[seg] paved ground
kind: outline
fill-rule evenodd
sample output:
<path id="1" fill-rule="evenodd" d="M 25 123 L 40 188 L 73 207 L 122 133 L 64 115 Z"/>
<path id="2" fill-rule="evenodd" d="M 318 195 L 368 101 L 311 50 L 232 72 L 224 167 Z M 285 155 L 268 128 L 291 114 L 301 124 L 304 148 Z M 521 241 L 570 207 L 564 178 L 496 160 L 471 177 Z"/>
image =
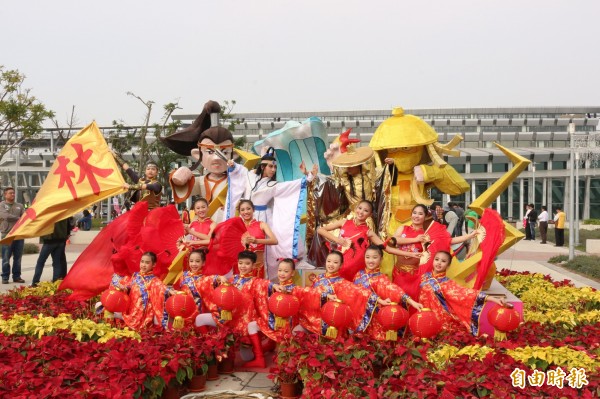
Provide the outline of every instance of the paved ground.
<path id="1" fill-rule="evenodd" d="M 576 286 L 591 286 L 600 290 L 600 283 L 571 272 L 566 269 L 547 263 L 549 259 L 560 254 L 568 255 L 568 248 L 556 248 L 552 243 L 542 244 L 538 241 L 521 241 L 513 247 L 499 256 L 496 262 L 498 270 L 506 268 L 511 270 L 537 272 L 550 275 L 555 279 L 559 280 L 568 279 L 573 281 Z M 272 381 L 267 378 L 268 368 L 258 372 L 240 371 L 230 375 L 222 375 L 219 380 L 207 382 L 207 392 L 214 392 L 223 390 L 240 391 L 267 391 L 273 386 Z M 22 261 L 22 278 L 27 282 L 23 285 L 31 284 L 37 258 L 37 253 L 32 255 L 24 255 Z M 82 244 L 69 244 L 66 252 L 69 269 L 86 246 Z M 51 259 L 48 259 L 41 281 L 51 280 L 52 274 Z M 19 285 L 12 282 L 8 285 L 0 284 L 0 294 Z M 236 364 L 236 370 L 240 370 L 241 360 L 237 359 Z M 194 394 L 189 394 L 184 397 L 190 399 L 200 395 Z M 269 366 L 272 356 L 268 356 Z M 28 242 L 36 242 L 35 239 Z"/>

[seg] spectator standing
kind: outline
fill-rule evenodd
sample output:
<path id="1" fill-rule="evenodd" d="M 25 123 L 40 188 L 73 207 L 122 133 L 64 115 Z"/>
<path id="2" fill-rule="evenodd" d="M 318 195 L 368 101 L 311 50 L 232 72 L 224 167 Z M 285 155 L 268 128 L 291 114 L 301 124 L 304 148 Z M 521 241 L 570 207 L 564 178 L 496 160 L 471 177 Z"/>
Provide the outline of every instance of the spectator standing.
<path id="1" fill-rule="evenodd" d="M 548 221 L 548 214 L 546 205 L 541 207 L 541 212 L 538 216 L 537 218 L 539 222 L 539 228 L 541 239 L 541 244 L 546 244 L 547 235 Z"/>
<path id="2" fill-rule="evenodd" d="M 11 271 L 10 260 L 11 256 L 13 259 L 12 272 L 13 282 L 18 283 L 26 283 L 21 277 L 21 262 L 24 246 L 24 240 L 14 240 L 9 244 L 1 245 L 2 261 L 2 284 L 8 284 Z M 15 201 L 15 191 L 13 187 L 6 187 L 4 190 L 4 201 L 0 202 L 0 224 L 1 238 L 4 239 L 24 213 L 24 209 L 23 205 Z"/>
<path id="3" fill-rule="evenodd" d="M 529 204 L 528 206 L 530 210 L 528 214 L 527 224 L 527 228 L 530 229 L 531 240 L 535 240 L 535 229 L 537 222 L 537 213 L 534 208 L 534 204 Z"/>
<path id="4" fill-rule="evenodd" d="M 71 221 L 67 218 L 55 223 L 53 233 L 43 236 L 39 239 L 43 243 L 36 265 L 33 279 L 31 287 L 38 286 L 47 258 L 50 256 L 52 257 L 53 274 L 52 282 L 65 278 L 67 273 L 66 254 L 65 255 L 66 242 L 70 234 L 71 226 Z"/>
<path id="5" fill-rule="evenodd" d="M 525 240 L 532 240 L 531 234 L 531 230 L 529 227 L 528 219 L 529 221 L 529 215 L 532 209 L 531 209 L 529 205 L 526 205 L 526 210 L 523 221 L 523 229 L 524 227 L 526 237 Z"/>
<path id="6" fill-rule="evenodd" d="M 463 229 L 465 222 L 465 213 L 464 209 L 454 202 L 453 201 L 451 206 L 449 202 L 449 204 L 450 208 L 454 211 L 458 218 L 458 220 L 453 236 L 461 236 L 463 233 Z"/>
<path id="7" fill-rule="evenodd" d="M 458 216 L 454 211 L 451 205 L 453 203 L 448 203 L 448 209 L 444 213 L 444 218 L 443 216 L 444 224 L 447 226 L 446 231 L 453 237 L 457 237 L 456 233 L 459 220 Z"/>
<path id="8" fill-rule="evenodd" d="M 561 207 L 556 207 L 556 212 L 553 221 L 551 222 L 555 224 L 555 237 L 556 247 L 562 247 L 564 244 L 564 231 L 566 216 Z"/>

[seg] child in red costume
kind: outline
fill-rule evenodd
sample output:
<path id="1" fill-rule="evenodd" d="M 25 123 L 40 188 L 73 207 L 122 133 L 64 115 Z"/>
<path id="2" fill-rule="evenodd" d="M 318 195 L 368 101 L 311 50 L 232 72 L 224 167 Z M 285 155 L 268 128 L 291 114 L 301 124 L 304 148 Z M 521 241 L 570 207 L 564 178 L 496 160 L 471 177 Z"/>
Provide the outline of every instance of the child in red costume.
<path id="1" fill-rule="evenodd" d="M 168 320 L 168 316 L 164 309 L 165 301 L 170 293 L 170 289 L 157 277 L 153 274 L 153 270 L 156 264 L 157 258 L 155 254 L 151 252 L 147 252 L 142 255 L 140 262 L 140 271 L 135 273 L 130 277 L 124 277 L 114 286 L 129 293 L 130 305 L 128 311 L 120 316 L 129 327 L 135 330 L 139 330 L 154 325 L 161 325 L 166 328 Z M 119 313 L 115 313 L 115 317 L 119 317 Z"/>
<path id="2" fill-rule="evenodd" d="M 461 325 L 467 328 L 474 335 L 478 335 L 479 320 L 485 301 L 491 301 L 501 306 L 506 306 L 506 300 L 490 296 L 480 291 L 461 286 L 446 276 L 446 271 L 452 260 L 451 254 L 445 251 L 438 251 L 434 257 L 432 273 L 425 273 L 422 278 L 419 302 L 424 307 L 432 309 L 443 324 L 443 328 L 449 331 L 456 331 L 456 326 Z"/>
<path id="3" fill-rule="evenodd" d="M 231 284 L 237 288 L 240 292 L 242 297 L 238 305 L 232 312 L 232 319 L 228 321 L 221 319 L 220 314 L 221 310 L 214 302 L 212 297 L 204 299 L 205 305 L 211 313 L 200 314 L 196 319 L 196 326 L 214 326 L 225 324 L 235 333 L 249 336 L 252 344 L 254 356 L 254 360 L 250 362 L 245 363 L 243 367 L 257 367 L 262 368 L 266 367 L 265 361 L 260 338 L 258 334 L 258 327 L 256 321 L 256 313 L 253 299 L 259 295 L 259 286 L 258 281 L 253 274 L 257 258 L 255 253 L 248 251 L 243 251 L 238 254 L 238 267 L 240 274 L 235 275 L 229 280 L 223 276 L 217 277 L 217 281 L 221 284 Z"/>
<path id="4" fill-rule="evenodd" d="M 201 198 L 195 201 L 193 206 L 194 214 L 194 218 L 190 224 L 184 224 L 184 228 L 187 235 L 181 238 L 178 242 L 178 246 L 181 250 L 184 248 L 205 248 L 209 246 L 211 237 L 216 225 L 216 224 L 211 218 L 207 217 L 208 205 L 207 199 Z"/>
<path id="5" fill-rule="evenodd" d="M 333 250 L 326 258 L 326 271 L 313 285 L 313 289 L 317 289 L 318 295 L 307 296 L 303 301 L 299 313 L 300 324 L 305 330 L 325 336 L 328 326 L 322 319 L 320 307 L 330 300 L 338 300 L 350 306 L 353 315 L 349 333 L 360 332 L 366 330 L 374 314 L 377 303 L 386 303 L 374 293 L 362 287 L 355 285 L 341 277 L 340 272 L 344 259 L 343 255 L 338 251 Z"/>
<path id="6" fill-rule="evenodd" d="M 247 231 L 242 238 L 242 243 L 251 251 L 257 254 L 257 259 L 256 266 L 254 270 L 254 276 L 261 278 L 265 278 L 265 258 L 264 254 L 266 245 L 277 245 L 278 241 L 271 229 L 265 222 L 257 221 L 254 217 L 255 207 L 251 200 L 241 199 L 238 204 L 237 210 L 246 227 Z"/>
<path id="7" fill-rule="evenodd" d="M 320 292 L 311 288 L 305 287 L 298 287 L 293 284 L 293 280 L 295 273 L 295 262 L 289 258 L 285 258 L 279 261 L 278 270 L 278 276 L 279 284 L 275 284 L 267 280 L 258 280 L 257 283 L 259 287 L 255 300 L 255 304 L 257 315 L 256 321 L 260 331 L 266 335 L 268 339 L 268 343 L 263 346 L 263 352 L 274 351 L 277 342 L 281 342 L 284 337 L 291 334 L 293 328 L 298 324 L 298 316 L 290 317 L 287 321 L 286 327 L 275 329 L 275 315 L 269 311 L 268 302 L 272 294 L 276 292 L 282 292 L 294 295 L 299 301 L 301 306 L 307 308 L 311 300 L 308 298 L 314 298 L 313 303 L 319 303 L 313 310 L 320 310 Z"/>
<path id="8" fill-rule="evenodd" d="M 392 283 L 386 275 L 380 272 L 380 267 L 383 257 L 383 251 L 381 247 L 376 245 L 372 245 L 367 248 L 365 255 L 365 269 L 359 271 L 356 276 L 354 282 L 355 284 L 367 289 L 378 295 L 380 298 L 379 304 L 383 306 L 400 303 L 405 307 L 409 305 L 419 310 L 420 305 L 413 300 L 398 286 Z M 386 340 L 386 332 L 382 327 L 376 317 L 371 320 L 366 332 L 376 340 Z M 376 312 L 381 308 L 378 305 Z"/>
<path id="9" fill-rule="evenodd" d="M 328 224 L 317 229 L 317 233 L 322 236 L 330 242 L 337 244 L 337 249 L 343 254 L 344 260 L 343 265 L 339 273 L 344 278 L 349 281 L 353 281 L 355 274 L 362 268 L 365 250 L 370 244 L 370 238 L 375 235 L 367 224 L 368 217 L 371 217 L 373 210 L 373 204 L 369 201 L 364 200 L 359 202 L 354 211 L 355 216 L 352 220 L 341 219 Z M 339 228 L 339 235 L 337 236 L 331 232 Z"/>
<path id="10" fill-rule="evenodd" d="M 212 291 L 217 285 L 217 280 L 218 276 L 203 276 L 202 271 L 206 257 L 206 250 L 196 249 L 190 253 L 188 260 L 189 270 L 184 270 L 182 277 L 175 282 L 173 288 L 184 292 L 193 296 L 195 302 L 197 307 L 197 311 L 185 321 L 193 323 L 197 316 L 205 311 L 202 298 L 205 298 L 211 295 Z"/>

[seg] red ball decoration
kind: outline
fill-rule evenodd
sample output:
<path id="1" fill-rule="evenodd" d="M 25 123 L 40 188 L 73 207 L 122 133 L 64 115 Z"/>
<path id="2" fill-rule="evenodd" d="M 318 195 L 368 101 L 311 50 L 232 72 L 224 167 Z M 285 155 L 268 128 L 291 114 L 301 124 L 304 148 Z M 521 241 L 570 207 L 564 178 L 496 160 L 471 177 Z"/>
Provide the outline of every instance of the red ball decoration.
<path id="1" fill-rule="evenodd" d="M 282 328 L 286 326 L 288 318 L 296 315 L 299 309 L 300 305 L 298 298 L 293 295 L 284 293 L 275 293 L 268 299 L 268 305 L 269 311 L 273 313 L 276 317 L 275 322 L 275 328 Z"/>
<path id="2" fill-rule="evenodd" d="M 322 318 L 329 326 L 326 332 L 326 336 L 332 338 L 337 338 L 339 328 L 343 330 L 351 325 L 353 315 L 350 307 L 343 303 L 336 301 L 328 301 L 321 309 Z"/>
<path id="3" fill-rule="evenodd" d="M 519 312 L 513 308 L 502 307 L 502 306 L 495 304 L 488 312 L 487 316 L 490 323 L 495 329 L 494 339 L 501 340 L 506 339 L 506 333 L 515 330 L 521 324 L 521 318 Z"/>
<path id="4" fill-rule="evenodd" d="M 124 292 L 115 288 L 116 287 L 110 287 L 101 294 L 100 300 L 105 309 L 105 318 L 111 318 L 113 317 L 112 313 L 117 312 L 125 313 L 128 309 L 130 304 L 130 299 L 128 295 Z"/>
<path id="5" fill-rule="evenodd" d="M 235 287 L 228 284 L 224 284 L 214 289 L 212 296 L 213 300 L 217 306 L 221 308 L 221 320 L 232 320 L 232 312 L 236 307 L 238 303 L 242 300 L 242 296 L 240 291 Z"/>
<path id="6" fill-rule="evenodd" d="M 436 335 L 440 332 L 442 328 L 442 324 L 435 314 L 431 309 L 423 308 L 422 310 L 416 313 L 411 316 L 408 322 L 411 332 L 416 336 L 423 338 L 430 338 Z"/>
<path id="7" fill-rule="evenodd" d="M 397 330 L 405 326 L 409 319 L 409 312 L 401 306 L 397 305 L 389 305 L 381 308 L 378 313 L 378 321 L 386 332 L 386 340 L 390 340 L 397 341 Z"/>
<path id="8" fill-rule="evenodd" d="M 181 293 L 170 296 L 165 303 L 165 308 L 170 317 L 174 317 L 173 326 L 174 328 L 179 329 L 184 326 L 184 319 L 191 317 L 197 310 L 197 306 L 192 295 L 183 293 Z"/>

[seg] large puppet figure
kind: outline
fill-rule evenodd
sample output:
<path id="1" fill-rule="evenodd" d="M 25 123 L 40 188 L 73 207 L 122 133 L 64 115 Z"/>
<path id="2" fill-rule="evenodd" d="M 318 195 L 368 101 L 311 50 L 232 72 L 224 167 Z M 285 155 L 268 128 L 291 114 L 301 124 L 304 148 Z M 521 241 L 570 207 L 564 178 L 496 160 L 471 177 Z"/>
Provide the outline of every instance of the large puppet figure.
<path id="1" fill-rule="evenodd" d="M 198 161 L 191 169 L 185 166 L 181 167 L 171 174 L 170 181 L 173 191 L 175 202 L 180 203 L 192 195 L 199 195 L 207 199 L 209 203 L 209 215 L 217 222 L 221 221 L 223 217 L 222 209 L 224 205 L 227 192 L 227 161 L 233 158 L 233 136 L 230 131 L 222 127 L 217 126 L 220 106 L 217 102 L 210 101 L 205 104 L 202 112 L 192 125 L 180 131 L 161 139 L 167 147 L 179 154 L 194 157 Z M 206 174 L 199 176 L 194 176 L 193 172 L 199 161 L 202 165 Z"/>
<path id="2" fill-rule="evenodd" d="M 445 194 L 458 195 L 468 191 L 470 187 L 454 168 L 441 158 L 442 154 L 458 156 L 459 152 L 451 149 L 463 139 L 456 135 L 449 144 L 444 145 L 438 144 L 438 135 L 433 128 L 421 119 L 413 115 L 405 115 L 402 108 L 394 108 L 392 115 L 379 126 L 370 142 L 369 146 L 378 153 L 388 166 L 379 183 L 378 198 L 380 232 L 382 236 L 391 235 L 401 225 L 410 223 L 412 208 L 417 204 L 431 205 L 434 201 L 429 199 L 427 193 L 430 188 L 435 187 Z"/>

